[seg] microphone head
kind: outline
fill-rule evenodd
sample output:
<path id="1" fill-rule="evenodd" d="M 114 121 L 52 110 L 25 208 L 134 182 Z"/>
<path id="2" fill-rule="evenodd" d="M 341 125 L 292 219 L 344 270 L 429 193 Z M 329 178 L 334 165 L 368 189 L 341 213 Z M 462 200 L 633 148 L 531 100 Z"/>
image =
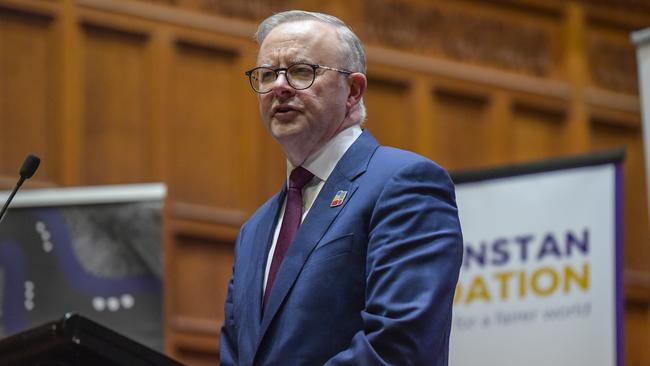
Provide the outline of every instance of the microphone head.
<path id="1" fill-rule="evenodd" d="M 28 179 L 32 177 L 37 169 L 40 163 L 40 158 L 32 154 L 26 155 L 26 157 L 21 167 L 20 172 L 20 176 L 24 179 Z"/>

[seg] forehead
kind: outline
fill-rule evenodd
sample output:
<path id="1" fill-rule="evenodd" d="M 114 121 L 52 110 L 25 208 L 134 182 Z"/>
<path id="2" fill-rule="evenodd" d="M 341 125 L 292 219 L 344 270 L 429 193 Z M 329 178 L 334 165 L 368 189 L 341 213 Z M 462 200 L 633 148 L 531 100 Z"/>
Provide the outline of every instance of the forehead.
<path id="1" fill-rule="evenodd" d="M 337 61 L 340 56 L 339 41 L 335 28 L 331 25 L 321 22 L 308 20 L 310 21 L 298 21 L 281 24 L 270 31 L 260 46 L 258 57 L 258 64 L 280 65 L 294 62 L 305 61 L 320 63 L 329 63 Z"/>

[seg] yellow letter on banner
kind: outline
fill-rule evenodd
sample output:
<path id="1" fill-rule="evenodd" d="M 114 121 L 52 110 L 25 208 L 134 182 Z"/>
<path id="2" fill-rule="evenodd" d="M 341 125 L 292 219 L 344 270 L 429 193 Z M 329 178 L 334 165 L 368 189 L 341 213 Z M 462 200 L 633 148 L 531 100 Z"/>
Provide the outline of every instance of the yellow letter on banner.
<path id="1" fill-rule="evenodd" d="M 491 302 L 491 297 L 488 289 L 482 276 L 476 276 L 471 283 L 466 301 L 466 304 L 469 304 L 476 300 L 481 299 L 487 302 Z"/>

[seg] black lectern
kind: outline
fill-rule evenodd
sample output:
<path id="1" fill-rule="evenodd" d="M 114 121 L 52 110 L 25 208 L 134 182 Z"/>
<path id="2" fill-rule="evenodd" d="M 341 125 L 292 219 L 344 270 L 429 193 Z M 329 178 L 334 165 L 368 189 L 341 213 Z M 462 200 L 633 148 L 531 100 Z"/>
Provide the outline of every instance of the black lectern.
<path id="1" fill-rule="evenodd" d="M 182 365 L 172 359 L 80 315 L 67 313 L 61 320 L 45 324 L 0 340 L 0 366 L 61 366 L 65 365 L 80 366 L 122 366 L 143 366 L 148 365 L 177 366 Z"/>

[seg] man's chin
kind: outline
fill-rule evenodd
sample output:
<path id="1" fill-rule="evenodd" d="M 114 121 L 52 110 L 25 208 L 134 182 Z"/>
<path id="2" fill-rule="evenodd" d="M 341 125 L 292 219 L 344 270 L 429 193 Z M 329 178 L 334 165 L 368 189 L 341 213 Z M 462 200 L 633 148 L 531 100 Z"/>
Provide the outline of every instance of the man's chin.
<path id="1" fill-rule="evenodd" d="M 276 139 L 280 140 L 297 136 L 304 130 L 303 126 L 300 122 L 296 120 L 290 121 L 283 121 L 273 120 L 271 124 L 271 133 Z"/>

